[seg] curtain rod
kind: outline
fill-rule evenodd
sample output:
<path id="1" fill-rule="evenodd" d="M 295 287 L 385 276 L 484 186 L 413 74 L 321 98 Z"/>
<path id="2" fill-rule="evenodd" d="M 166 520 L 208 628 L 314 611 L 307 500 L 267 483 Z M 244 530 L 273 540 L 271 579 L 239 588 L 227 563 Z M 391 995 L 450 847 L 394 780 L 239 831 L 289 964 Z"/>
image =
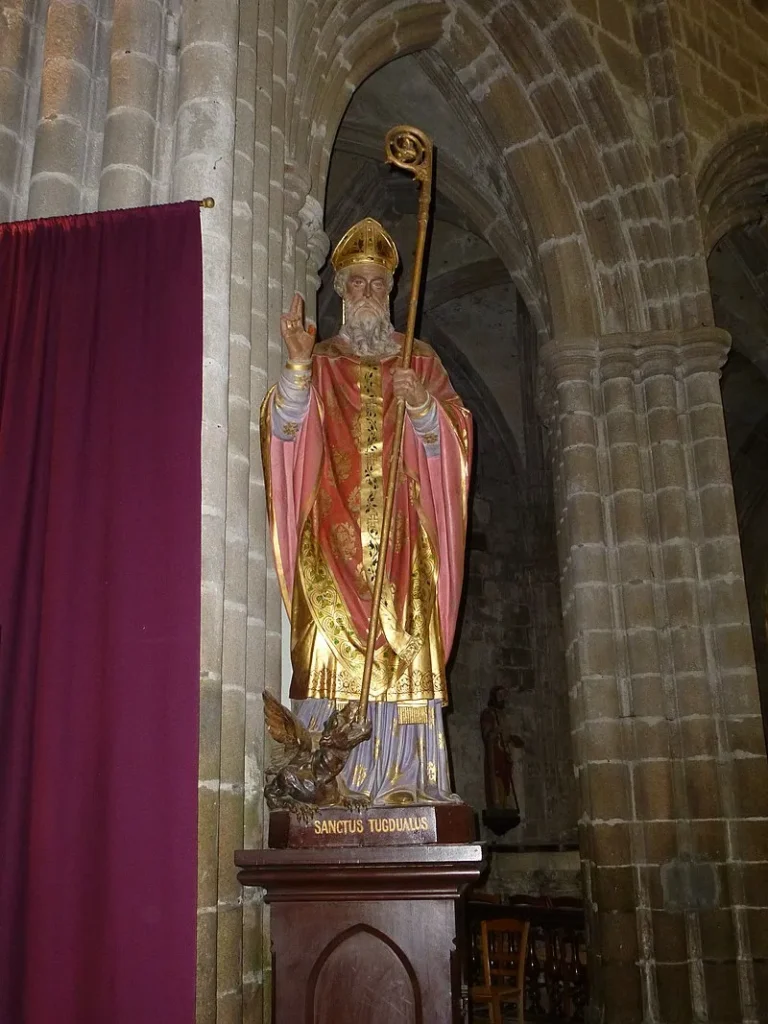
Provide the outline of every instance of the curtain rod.
<path id="1" fill-rule="evenodd" d="M 210 209 L 215 207 L 215 202 L 214 198 L 209 196 L 199 200 L 199 204 L 198 204 L 201 208 Z"/>

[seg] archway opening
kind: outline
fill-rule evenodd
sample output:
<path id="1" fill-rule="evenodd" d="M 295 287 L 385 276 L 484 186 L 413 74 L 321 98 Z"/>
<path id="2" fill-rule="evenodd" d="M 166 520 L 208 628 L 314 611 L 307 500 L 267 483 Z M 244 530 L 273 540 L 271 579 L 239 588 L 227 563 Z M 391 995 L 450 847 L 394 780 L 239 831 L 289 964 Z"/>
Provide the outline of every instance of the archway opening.
<path id="1" fill-rule="evenodd" d="M 713 249 L 708 262 L 716 323 L 731 333 L 732 347 L 722 373 L 722 396 L 755 654 L 764 728 L 768 736 L 768 533 L 765 528 L 768 517 L 768 222 L 756 220 L 751 223 L 733 228 L 720 239 Z"/>
<path id="2" fill-rule="evenodd" d="M 699 174 L 697 188 L 701 208 L 702 232 L 709 256 L 708 267 L 715 323 L 729 332 L 733 343 L 722 373 L 721 390 L 753 639 L 764 729 L 768 737 L 768 538 L 764 527 L 768 511 L 768 127 L 764 119 L 738 126 L 713 148 Z"/>

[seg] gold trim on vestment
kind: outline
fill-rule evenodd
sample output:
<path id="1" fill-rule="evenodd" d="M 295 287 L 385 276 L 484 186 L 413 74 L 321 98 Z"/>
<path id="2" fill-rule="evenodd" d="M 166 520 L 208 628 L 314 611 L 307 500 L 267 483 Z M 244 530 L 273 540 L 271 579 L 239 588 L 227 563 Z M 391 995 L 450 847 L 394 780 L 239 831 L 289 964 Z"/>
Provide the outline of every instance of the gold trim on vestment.
<path id="1" fill-rule="evenodd" d="M 355 601 L 363 594 L 363 610 L 374 579 L 379 553 L 386 473 L 383 438 L 382 364 L 358 363 L 360 406 L 352 431 L 360 456 L 360 483 L 343 499 L 352 518 L 343 517 L 344 531 L 333 529 L 330 498 L 320 487 L 350 479 L 350 449 L 325 448 L 324 464 L 298 514 L 299 547 L 295 570 L 293 600 L 290 607 L 273 503 L 269 446 L 272 440 L 271 389 L 262 406 L 261 437 L 270 528 L 281 592 L 292 622 L 291 650 L 294 671 L 291 692 L 292 698 L 326 698 L 342 704 L 359 698 L 366 636 L 359 637 L 355 623 L 362 617 Z M 385 576 L 381 615 L 382 636 L 375 652 L 371 700 L 397 702 L 406 717 L 428 715 L 427 700 L 448 701 L 437 593 L 439 540 L 434 525 L 421 508 L 418 475 L 405 469 L 396 500 L 394 548 L 389 572 L 410 549 L 408 578 L 398 583 L 397 605 L 391 580 Z M 463 412 L 450 401 L 438 404 L 459 441 L 464 482 L 468 473 L 468 433 Z M 333 385 L 317 409 L 322 424 L 326 417 L 340 414 Z M 318 353 L 332 359 L 347 355 L 335 342 L 318 344 Z M 350 532 L 360 530 L 361 552 L 350 563 L 348 556 Z M 339 571 L 355 592 L 348 607 L 334 573 Z M 349 581 L 344 567 L 351 566 L 358 579 Z M 462 500 L 462 515 L 466 521 L 466 499 Z M 328 545 L 327 559 L 322 545 Z M 354 619 L 349 607 L 356 608 Z"/>
<path id="2" fill-rule="evenodd" d="M 465 420 L 462 415 L 451 416 L 451 412 L 456 411 L 451 408 L 452 403 L 438 404 L 438 408 L 442 410 L 448 419 L 451 426 L 458 438 L 461 451 L 461 474 L 462 478 L 461 497 L 462 522 L 466 535 L 468 507 L 470 459 L 471 457 L 469 435 Z"/>
<path id="3" fill-rule="evenodd" d="M 323 554 L 311 516 L 302 532 L 294 591 L 294 598 L 291 618 L 293 635 L 292 656 L 295 679 L 304 665 L 308 667 L 307 696 L 341 700 L 355 696 L 339 696 L 340 680 L 349 676 L 349 685 L 341 684 L 341 690 L 348 690 L 357 679 L 358 696 L 364 663 L 364 643 L 358 636 L 350 613 Z M 377 652 L 370 691 L 380 699 L 386 690 L 388 680 L 397 669 L 397 657 L 388 645 Z M 327 654 L 339 662 L 338 671 L 332 671 L 327 662 Z M 321 642 L 314 636 L 311 626 L 321 635 Z M 325 692 L 312 692 L 315 688 Z"/>
<path id="4" fill-rule="evenodd" d="M 385 500 L 383 480 L 383 403 L 380 364 L 361 364 L 357 367 L 361 406 L 355 422 L 355 441 L 361 456 L 360 505 L 359 517 L 364 571 L 369 588 L 372 594 L 380 553 L 381 534 Z M 399 657 L 410 663 L 424 643 L 424 634 L 408 635 L 397 621 L 394 586 L 385 572 L 379 615 L 381 628 L 389 644 Z"/>
<path id="5" fill-rule="evenodd" d="M 283 603 L 287 614 L 291 615 L 292 602 L 283 565 L 283 554 L 279 541 L 279 533 L 274 508 L 271 472 L 271 456 L 270 445 L 272 441 L 272 400 L 273 393 L 277 396 L 278 385 L 274 384 L 268 391 L 263 400 L 260 410 L 260 442 L 269 528 L 275 562 L 276 573 Z M 299 511 L 299 529 L 301 530 L 304 523 L 315 503 L 320 485 L 320 473 L 306 504 Z M 322 402 L 317 397 L 318 413 L 322 425 L 324 414 Z"/>
<path id="6" fill-rule="evenodd" d="M 351 616 L 323 554 L 317 535 L 319 508 L 308 519 L 302 532 L 291 614 L 293 679 L 291 695 L 294 699 L 321 698 L 345 702 L 359 698 L 364 660 L 364 640 L 358 636 Z M 371 686 L 371 699 L 415 703 L 431 700 L 447 701 L 443 651 L 436 594 L 437 562 L 424 525 L 419 521 L 402 621 L 407 622 L 413 634 L 423 635 L 425 639 L 410 665 L 396 654 L 388 642 L 376 649 Z"/>
<path id="7" fill-rule="evenodd" d="M 374 585 L 379 555 L 384 503 L 383 481 L 383 455 L 381 373 L 380 366 L 359 364 L 358 368 L 361 405 L 356 421 L 355 440 L 361 455 L 360 510 L 359 517 L 364 571 L 372 593 Z"/>
<path id="8" fill-rule="evenodd" d="M 283 602 L 287 613 L 290 614 L 291 606 L 291 600 L 283 567 L 281 551 L 272 495 L 271 466 L 271 457 L 270 446 L 272 439 L 271 401 L 273 393 L 276 393 L 277 385 L 273 385 L 265 396 L 260 409 L 260 441 L 269 527 L 275 561 L 276 572 Z"/>

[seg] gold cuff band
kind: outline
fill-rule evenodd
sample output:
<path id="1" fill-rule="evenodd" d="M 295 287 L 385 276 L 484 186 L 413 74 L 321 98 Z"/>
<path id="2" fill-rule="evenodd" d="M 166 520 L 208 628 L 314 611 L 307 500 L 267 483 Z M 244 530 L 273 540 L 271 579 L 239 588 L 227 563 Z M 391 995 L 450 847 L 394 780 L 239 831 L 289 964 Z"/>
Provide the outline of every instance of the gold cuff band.
<path id="1" fill-rule="evenodd" d="M 305 371 L 311 368 L 312 363 L 311 359 L 306 361 L 286 361 L 285 366 L 287 369 L 295 371 Z"/>
<path id="2" fill-rule="evenodd" d="M 418 406 L 413 407 L 406 403 L 406 407 L 409 414 L 412 418 L 419 419 L 429 414 L 432 408 L 432 396 L 428 395 L 426 402 Z"/>

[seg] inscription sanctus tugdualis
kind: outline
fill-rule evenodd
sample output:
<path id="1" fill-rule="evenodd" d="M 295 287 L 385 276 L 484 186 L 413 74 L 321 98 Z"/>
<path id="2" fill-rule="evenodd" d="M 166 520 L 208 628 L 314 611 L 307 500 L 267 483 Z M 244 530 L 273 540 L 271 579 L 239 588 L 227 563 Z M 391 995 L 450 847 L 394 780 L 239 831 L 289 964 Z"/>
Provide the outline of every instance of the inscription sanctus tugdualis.
<path id="1" fill-rule="evenodd" d="M 353 819 L 319 820 L 315 819 L 312 823 L 315 835 L 330 834 L 337 835 L 364 834 L 365 832 L 390 833 L 398 832 L 403 833 L 428 833 L 430 829 L 430 819 L 426 814 L 418 817 L 402 817 L 392 816 L 376 818 L 371 817 L 364 821 L 360 817 Z"/>
<path id="2" fill-rule="evenodd" d="M 358 812 L 337 808 L 319 809 L 312 818 L 305 820 L 288 812 L 272 811 L 269 843 L 272 848 L 280 847 L 305 848 L 312 847 L 420 845 L 434 843 L 438 840 L 434 806 L 422 805 L 399 808 L 373 808 Z"/>

